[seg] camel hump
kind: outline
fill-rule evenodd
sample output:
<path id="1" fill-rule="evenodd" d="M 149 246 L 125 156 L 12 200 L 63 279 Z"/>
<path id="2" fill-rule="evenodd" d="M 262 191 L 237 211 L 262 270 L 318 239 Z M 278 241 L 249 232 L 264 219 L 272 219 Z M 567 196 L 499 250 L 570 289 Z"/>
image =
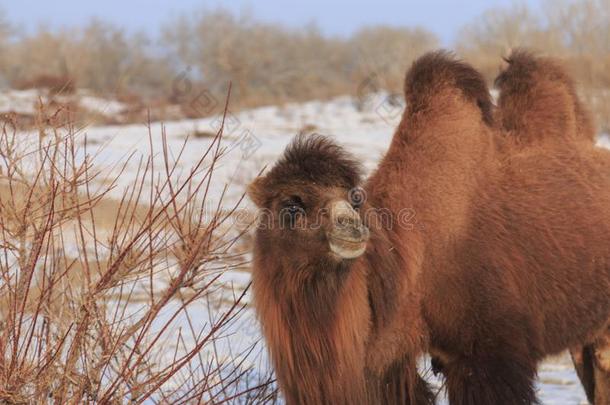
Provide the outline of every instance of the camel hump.
<path id="1" fill-rule="evenodd" d="M 422 108 L 442 90 L 448 88 L 456 88 L 463 94 L 468 101 L 476 104 L 480 110 L 484 122 L 490 126 L 493 121 L 493 106 L 488 88 L 482 75 L 470 65 L 456 58 L 453 53 L 442 50 L 427 53 L 415 61 L 407 73 L 405 81 L 405 98 L 412 111 L 416 111 Z"/>
<path id="2" fill-rule="evenodd" d="M 560 61 L 552 58 L 539 56 L 525 49 L 516 49 L 505 60 L 506 66 L 495 79 L 494 85 L 500 92 L 498 100 L 497 120 L 503 128 L 511 133 L 521 141 L 527 143 L 538 139 L 571 137 L 591 141 L 595 140 L 595 130 L 593 120 L 590 113 L 579 98 L 574 80 Z"/>
<path id="3" fill-rule="evenodd" d="M 507 66 L 503 69 L 495 80 L 494 85 L 499 89 L 527 91 L 529 86 L 535 85 L 541 81 L 546 80 L 553 83 L 558 86 L 562 86 L 573 91 L 575 90 L 575 85 L 572 78 L 560 61 L 552 58 L 538 56 L 533 52 L 526 49 L 516 48 L 508 57 L 503 58 Z"/>

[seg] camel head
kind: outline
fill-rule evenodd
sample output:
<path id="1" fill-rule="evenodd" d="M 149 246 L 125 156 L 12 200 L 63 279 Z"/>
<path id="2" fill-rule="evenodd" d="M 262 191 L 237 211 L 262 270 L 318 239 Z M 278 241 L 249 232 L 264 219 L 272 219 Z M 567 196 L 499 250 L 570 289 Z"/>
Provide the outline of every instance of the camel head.
<path id="1" fill-rule="evenodd" d="M 289 256 L 298 261 L 297 268 L 308 263 L 313 259 L 327 259 L 338 262 L 357 258 L 365 252 L 370 232 L 362 222 L 359 211 L 363 195 L 358 188 L 361 178 L 360 166 L 349 154 L 326 138 L 318 135 L 297 136 L 286 149 L 283 155 L 266 175 L 258 178 L 249 186 L 248 195 L 259 208 L 259 223 L 257 231 L 258 242 L 265 244 L 279 254 Z"/>

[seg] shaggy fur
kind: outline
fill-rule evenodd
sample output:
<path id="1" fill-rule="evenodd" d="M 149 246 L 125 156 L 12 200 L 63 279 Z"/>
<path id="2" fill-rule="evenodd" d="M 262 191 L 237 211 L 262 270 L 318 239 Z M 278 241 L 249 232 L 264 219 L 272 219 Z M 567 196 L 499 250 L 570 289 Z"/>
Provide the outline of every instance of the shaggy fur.
<path id="1" fill-rule="evenodd" d="M 573 81 L 559 61 L 548 58 L 537 57 L 523 50 L 519 50 L 513 53 L 507 61 L 509 66 L 496 78 L 496 84 L 501 89 L 499 108 L 496 113 L 508 135 L 524 146 L 540 147 L 540 143 L 549 142 L 554 143 L 563 142 L 575 148 L 580 146 L 571 142 L 576 141 L 594 142 L 595 137 L 593 120 L 577 95 Z M 602 362 L 598 360 L 610 349 L 605 342 L 610 341 L 610 328 L 605 335 L 599 336 L 584 346 L 579 345 L 570 349 L 575 367 L 590 402 L 600 404 L 610 403 L 610 369 L 604 369 Z M 610 152 L 605 154 L 608 169 L 610 170 Z M 529 109 L 533 107 L 535 113 L 543 110 L 544 114 L 529 114 Z M 576 123 L 575 127 L 566 126 L 565 122 Z"/>
<path id="2" fill-rule="evenodd" d="M 290 403 L 362 403 L 366 395 L 391 397 L 395 387 L 408 386 L 409 397 L 414 401 L 420 380 L 414 371 L 414 359 L 427 347 L 445 375 L 451 404 L 528 404 L 536 401 L 533 384 L 537 363 L 546 356 L 589 341 L 603 330 L 610 315 L 610 178 L 602 154 L 591 146 L 573 149 L 560 142 L 533 149 L 515 146 L 498 132 L 490 117 L 491 105 L 484 83 L 476 70 L 444 53 L 432 53 L 416 61 L 407 75 L 405 86 L 407 107 L 387 153 L 365 185 L 369 199 L 364 208 L 388 209 L 398 219 L 403 209 L 416 214 L 410 223 L 394 222 L 380 229 L 370 224 L 372 235 L 366 254 L 356 260 L 336 263 L 325 259 L 325 241 L 306 235 L 258 228 L 255 246 L 253 278 L 256 305 L 282 388 Z M 322 202 L 348 192 L 343 186 L 322 186 L 335 169 L 311 181 L 289 181 L 279 163 L 266 177 L 254 183 L 250 193 L 258 204 L 278 214 L 277 204 L 292 194 L 307 199 L 308 210 L 323 206 Z"/>

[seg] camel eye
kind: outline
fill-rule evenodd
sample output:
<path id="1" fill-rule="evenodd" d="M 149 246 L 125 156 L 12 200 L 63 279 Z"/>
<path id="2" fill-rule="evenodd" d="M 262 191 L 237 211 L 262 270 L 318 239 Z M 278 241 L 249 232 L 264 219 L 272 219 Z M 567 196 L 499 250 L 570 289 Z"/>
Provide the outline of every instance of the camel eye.
<path id="1" fill-rule="evenodd" d="M 294 215 L 300 212 L 301 211 L 301 207 L 297 205 L 289 205 L 286 209 L 289 214 Z"/>
<path id="2" fill-rule="evenodd" d="M 282 226 L 292 230 L 300 222 L 299 219 L 305 216 L 305 210 L 301 199 L 297 197 L 292 197 L 281 204 L 280 215 L 280 222 Z"/>
<path id="3" fill-rule="evenodd" d="M 299 214 L 304 214 L 305 210 L 304 205 L 300 197 L 294 196 L 282 203 L 282 207 L 281 211 L 291 216 L 291 217 L 295 217 Z"/>

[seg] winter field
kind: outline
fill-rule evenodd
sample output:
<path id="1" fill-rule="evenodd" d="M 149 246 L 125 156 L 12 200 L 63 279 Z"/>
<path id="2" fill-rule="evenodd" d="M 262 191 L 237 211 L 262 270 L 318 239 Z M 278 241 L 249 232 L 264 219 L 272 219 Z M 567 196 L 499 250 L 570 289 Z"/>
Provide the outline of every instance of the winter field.
<path id="1" fill-rule="evenodd" d="M 239 210 L 233 214 L 229 232 L 246 229 L 253 210 L 251 203 L 245 199 L 240 202 L 246 185 L 277 158 L 294 135 L 301 132 L 315 132 L 333 137 L 348 150 L 361 159 L 367 170 L 372 170 L 387 148 L 402 110 L 402 104 L 380 92 L 356 103 L 351 97 L 341 97 L 328 102 L 313 102 L 259 108 L 234 114 L 229 110 L 225 119 L 221 148 L 225 151 L 215 164 L 214 178 L 211 182 L 205 209 L 212 209 L 219 204 L 227 210 L 239 202 Z M 221 124 L 221 116 L 211 118 L 160 123 L 77 128 L 77 140 L 82 145 L 87 144 L 87 152 L 108 174 L 123 171 L 107 197 L 117 200 L 137 182 L 139 157 L 154 152 L 156 166 L 153 171 L 163 171 L 163 133 L 169 156 L 180 157 L 173 176 L 177 179 L 184 177 L 200 160 Z M 538 379 L 539 396 L 544 404 L 576 404 L 587 403 L 567 353 L 544 362 L 540 367 Z M 250 365 L 260 369 L 268 367 L 252 310 L 247 308 L 230 325 L 214 347 L 217 356 L 238 357 L 249 350 L 254 350 L 247 358 Z M 236 294 L 245 289 L 249 283 L 247 243 L 240 247 L 246 255 L 243 263 L 220 275 L 214 282 L 226 294 Z M 200 312 L 191 312 L 190 316 L 160 317 L 155 327 L 161 328 L 166 320 L 175 334 L 193 327 L 192 322 L 204 329 L 211 316 L 208 305 L 197 306 L 196 302 L 191 308 L 200 308 Z M 171 282 L 171 271 L 156 273 L 154 280 L 159 290 Z M 147 280 L 135 281 L 134 298 L 137 302 L 138 293 L 145 294 Z M 94 108 L 109 112 L 119 107 L 110 103 L 105 109 L 99 100 L 90 100 Z M 23 133 L 24 146 L 33 141 L 39 135 Z M 610 139 L 601 136 L 599 146 L 610 147 Z M 422 370 L 428 380 L 435 380 L 424 363 Z M 167 353 L 183 349 L 169 343 Z M 106 177 L 97 177 L 93 184 L 103 185 Z M 132 304 L 129 310 L 138 312 L 138 304 Z M 250 298 L 246 292 L 245 303 Z"/>

